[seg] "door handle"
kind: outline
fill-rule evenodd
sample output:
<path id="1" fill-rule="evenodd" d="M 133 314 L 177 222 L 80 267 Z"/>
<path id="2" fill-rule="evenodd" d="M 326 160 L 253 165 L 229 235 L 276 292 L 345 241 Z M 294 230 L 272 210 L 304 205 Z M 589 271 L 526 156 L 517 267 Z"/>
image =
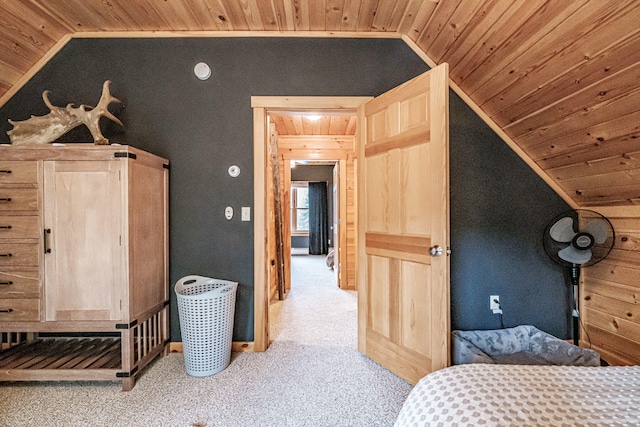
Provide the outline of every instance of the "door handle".
<path id="1" fill-rule="evenodd" d="M 443 248 L 438 245 L 436 245 L 429 248 L 429 254 L 433 257 L 435 257 L 442 256 L 443 252 Z"/>
<path id="2" fill-rule="evenodd" d="M 10 309 L 0 309 L 0 313 L 10 313 L 14 311 L 12 308 L 8 308 Z"/>
<path id="3" fill-rule="evenodd" d="M 445 252 L 443 248 L 438 245 L 436 245 L 429 248 L 429 254 L 433 257 L 437 257 L 442 256 L 444 252 Z M 450 255 L 451 253 L 451 249 L 447 249 L 445 254 Z"/>
<path id="4" fill-rule="evenodd" d="M 13 200 L 10 197 L 8 198 L 0 198 L 0 202 L 10 202 Z"/>
<path id="5" fill-rule="evenodd" d="M 0 226 L 0 229 L 12 229 L 12 226 L 10 225 L 6 225 L 4 226 Z"/>

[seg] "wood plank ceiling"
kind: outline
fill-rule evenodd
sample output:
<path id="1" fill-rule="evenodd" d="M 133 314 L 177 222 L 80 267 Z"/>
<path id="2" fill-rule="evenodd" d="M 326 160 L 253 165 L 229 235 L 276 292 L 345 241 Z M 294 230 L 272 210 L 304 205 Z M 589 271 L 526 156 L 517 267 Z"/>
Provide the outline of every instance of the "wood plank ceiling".
<path id="1" fill-rule="evenodd" d="M 354 37 L 401 37 L 421 50 L 434 63 L 448 62 L 453 83 L 484 112 L 490 124 L 496 125 L 571 198 L 577 206 L 626 205 L 640 204 L 640 58 L 640 1 L 634 0 L 208 0 L 3 0 L 0 4 L 0 95 L 11 95 L 29 74 L 65 37 L 114 36 L 105 32 L 193 32 L 186 35 L 205 36 L 201 31 L 264 32 L 275 35 L 320 35 Z"/>
<path id="2" fill-rule="evenodd" d="M 356 115 L 323 115 L 277 114 L 272 114 L 270 114 L 271 121 L 275 124 L 278 135 L 355 135 L 356 125 Z"/>

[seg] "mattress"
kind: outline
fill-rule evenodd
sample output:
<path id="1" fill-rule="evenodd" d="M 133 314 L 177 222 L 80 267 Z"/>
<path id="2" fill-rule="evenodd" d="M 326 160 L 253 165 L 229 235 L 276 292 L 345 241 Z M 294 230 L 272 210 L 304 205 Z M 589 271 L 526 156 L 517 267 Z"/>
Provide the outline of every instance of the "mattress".
<path id="1" fill-rule="evenodd" d="M 522 365 L 469 364 L 453 366 L 427 375 L 416 385 L 407 398 L 395 423 L 396 427 L 417 426 L 640 426 L 640 366 L 620 367 L 535 366 Z"/>

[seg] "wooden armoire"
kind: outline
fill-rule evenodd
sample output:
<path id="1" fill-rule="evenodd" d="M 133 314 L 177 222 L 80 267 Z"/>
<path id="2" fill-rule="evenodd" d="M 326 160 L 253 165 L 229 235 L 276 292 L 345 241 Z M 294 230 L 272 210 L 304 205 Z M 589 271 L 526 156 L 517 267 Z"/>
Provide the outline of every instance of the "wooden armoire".
<path id="1" fill-rule="evenodd" d="M 101 380 L 122 381 L 123 390 L 134 388 L 136 373 L 166 349 L 169 340 L 168 237 L 168 160 L 128 146 L 81 144 L 68 144 L 64 146 L 13 147 L 0 145 L 0 381 L 31 380 Z"/>

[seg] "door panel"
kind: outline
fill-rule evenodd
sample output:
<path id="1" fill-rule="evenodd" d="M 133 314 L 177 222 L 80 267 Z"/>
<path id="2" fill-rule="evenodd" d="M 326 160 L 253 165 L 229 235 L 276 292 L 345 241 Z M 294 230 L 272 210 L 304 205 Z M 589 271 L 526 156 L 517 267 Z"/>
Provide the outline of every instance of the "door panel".
<path id="1" fill-rule="evenodd" d="M 117 320 L 121 318 L 124 282 L 123 269 L 123 251 L 121 243 L 123 209 L 120 176 L 121 161 L 46 161 L 44 165 L 44 194 L 45 228 L 51 230 L 49 239 L 51 252 L 45 255 L 45 275 L 46 321 L 101 320 Z"/>
<path id="2" fill-rule="evenodd" d="M 368 260 L 370 282 L 369 280 L 370 291 L 368 305 L 372 311 L 379 315 L 370 317 L 367 327 L 376 332 L 385 336 L 389 335 L 389 327 L 390 323 L 389 312 L 386 308 L 389 306 L 390 291 L 391 285 L 389 278 L 390 263 L 388 258 L 384 257 L 371 256 Z"/>
<path id="3" fill-rule="evenodd" d="M 359 143 L 359 158 L 361 162 L 358 203 L 360 212 L 358 234 L 360 267 L 358 272 L 359 308 L 359 350 L 401 377 L 414 384 L 425 374 L 449 365 L 449 261 L 446 251 L 449 245 L 448 132 L 448 66 L 444 64 L 374 99 L 361 108 L 359 115 L 363 129 Z M 436 245 L 443 248 L 443 255 L 432 257 L 428 248 Z"/>
<path id="4" fill-rule="evenodd" d="M 403 210 L 400 217 L 403 221 L 401 228 L 401 233 L 426 236 L 429 232 L 429 216 L 424 214 L 428 209 L 429 204 L 428 199 L 429 195 L 425 188 L 424 184 L 429 178 L 429 168 L 424 166 L 429 158 L 429 147 L 425 145 L 406 148 L 403 153 L 401 172 L 401 187 L 405 189 L 405 195 L 404 199 L 400 205 Z"/>
<path id="5" fill-rule="evenodd" d="M 418 353 L 425 354 L 431 354 L 431 344 L 429 341 L 422 339 L 422 328 L 431 329 L 429 310 L 421 309 L 420 303 L 429 299 L 428 290 L 431 288 L 430 283 L 429 268 L 424 264 L 405 261 L 401 261 L 400 284 L 402 291 L 400 306 L 405 308 L 400 314 L 400 324 L 405 326 L 402 330 L 401 342 L 406 346 L 415 349 Z"/>

